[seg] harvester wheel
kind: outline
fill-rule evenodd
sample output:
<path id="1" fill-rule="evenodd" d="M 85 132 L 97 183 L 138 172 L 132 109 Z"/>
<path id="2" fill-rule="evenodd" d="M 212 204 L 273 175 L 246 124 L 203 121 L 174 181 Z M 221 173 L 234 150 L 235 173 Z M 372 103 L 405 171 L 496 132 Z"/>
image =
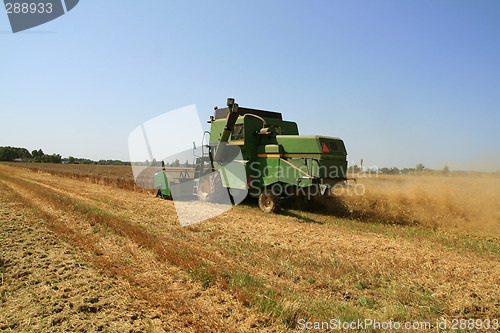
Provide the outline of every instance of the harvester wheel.
<path id="1" fill-rule="evenodd" d="M 279 211 L 280 209 L 280 198 L 277 196 L 271 193 L 267 192 L 262 192 L 264 193 L 261 193 L 258 200 L 259 206 L 259 207 L 263 212 L 270 213 L 275 213 Z"/>
<path id="2" fill-rule="evenodd" d="M 221 202 L 224 198 L 224 196 L 227 191 L 222 183 L 221 177 L 218 171 L 212 172 L 210 171 L 201 177 L 198 184 L 198 197 L 200 201 L 205 202 Z"/>

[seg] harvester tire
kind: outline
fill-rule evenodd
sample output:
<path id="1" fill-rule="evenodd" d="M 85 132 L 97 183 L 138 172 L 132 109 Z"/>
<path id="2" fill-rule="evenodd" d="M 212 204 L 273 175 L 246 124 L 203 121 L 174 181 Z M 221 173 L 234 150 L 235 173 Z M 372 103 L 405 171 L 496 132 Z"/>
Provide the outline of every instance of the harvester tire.
<path id="1" fill-rule="evenodd" d="M 261 193 L 258 200 L 259 206 L 259 207 L 263 212 L 268 213 L 277 213 L 280 209 L 280 200 L 279 196 L 277 196 L 269 192 L 264 192 L 262 193 Z"/>
<path id="2" fill-rule="evenodd" d="M 224 199 L 227 192 L 226 188 L 223 186 L 221 177 L 219 171 L 211 172 L 211 171 L 202 176 L 198 184 L 198 199 L 202 202 L 222 203 Z"/>

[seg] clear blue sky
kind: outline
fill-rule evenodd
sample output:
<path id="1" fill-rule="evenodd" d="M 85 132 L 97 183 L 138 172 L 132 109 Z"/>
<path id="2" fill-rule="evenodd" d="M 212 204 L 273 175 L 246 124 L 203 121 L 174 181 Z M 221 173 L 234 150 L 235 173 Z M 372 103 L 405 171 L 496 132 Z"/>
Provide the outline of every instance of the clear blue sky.
<path id="1" fill-rule="evenodd" d="M 341 137 L 346 143 L 349 161 L 357 164 L 362 157 L 366 166 L 413 167 L 419 162 L 431 168 L 472 169 L 496 171 L 500 166 L 500 0 L 462 1 L 111 1 L 82 0 L 72 11 L 53 21 L 25 32 L 12 34 L 6 13 L 0 13 L 0 145 L 18 146 L 79 157 L 128 160 L 127 136 L 135 127 L 155 116 L 186 105 L 196 104 L 201 120 L 208 119 L 214 105 L 223 105 L 227 97 L 234 97 L 241 106 L 281 111 L 286 119 L 297 121 L 302 134 L 318 134 Z M 164 130 L 175 131 L 175 123 Z"/>

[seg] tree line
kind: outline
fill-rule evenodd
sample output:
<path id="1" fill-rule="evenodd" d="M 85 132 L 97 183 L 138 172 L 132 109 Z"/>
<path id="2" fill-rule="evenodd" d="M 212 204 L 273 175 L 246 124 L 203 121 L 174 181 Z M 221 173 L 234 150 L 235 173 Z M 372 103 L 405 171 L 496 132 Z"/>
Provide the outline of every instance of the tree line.
<path id="1" fill-rule="evenodd" d="M 0 147 L 0 161 L 28 161 L 32 162 L 45 163 L 62 163 L 62 157 L 58 154 L 54 154 L 48 155 L 43 152 L 42 149 L 34 150 L 30 153 L 27 149 L 23 148 L 13 147 L 8 146 L 6 147 Z"/>
<path id="2" fill-rule="evenodd" d="M 62 158 L 60 154 L 45 154 L 42 149 L 34 150 L 30 152 L 25 148 L 5 146 L 0 147 L 0 161 L 4 161 L 11 162 L 15 161 L 41 163 L 57 163 L 80 164 L 109 165 L 130 165 L 130 162 L 124 162 L 120 160 L 103 160 L 95 161 L 83 158 L 76 158 L 71 156 L 68 158 Z"/>
<path id="3" fill-rule="evenodd" d="M 418 163 L 415 168 L 402 168 L 402 169 L 395 167 L 390 168 L 386 167 L 373 169 L 367 169 L 363 170 L 362 168 L 357 165 L 353 165 L 348 167 L 348 173 L 357 173 L 368 172 L 381 174 L 396 175 L 426 174 L 430 174 L 441 173 L 446 175 L 450 175 L 450 170 L 447 165 L 441 170 L 432 170 L 425 167 L 422 163 Z"/>
<path id="4" fill-rule="evenodd" d="M 188 159 L 183 163 L 181 163 L 179 159 L 169 162 L 165 162 L 161 160 L 157 162 L 156 158 L 151 161 L 147 160 L 143 162 L 133 162 L 132 164 L 135 166 L 150 166 L 177 167 L 186 167 L 193 168 L 196 166 L 193 164 L 189 163 Z"/>

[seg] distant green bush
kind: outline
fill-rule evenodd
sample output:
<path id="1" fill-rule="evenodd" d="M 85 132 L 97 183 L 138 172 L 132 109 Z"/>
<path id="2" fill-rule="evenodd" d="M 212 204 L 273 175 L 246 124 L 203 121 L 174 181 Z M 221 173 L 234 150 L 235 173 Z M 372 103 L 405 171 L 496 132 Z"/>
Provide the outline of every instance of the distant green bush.
<path id="1" fill-rule="evenodd" d="M 37 156 L 33 158 L 33 162 L 42 163 L 62 163 L 62 160 L 61 155 L 57 154 L 53 154 L 51 155 L 47 155 Z"/>
<path id="2" fill-rule="evenodd" d="M 0 147 L 0 161 L 12 161 L 16 159 L 25 159 L 27 160 L 32 158 L 32 156 L 28 150 L 24 148 L 20 148 L 7 146 L 5 147 Z"/>

